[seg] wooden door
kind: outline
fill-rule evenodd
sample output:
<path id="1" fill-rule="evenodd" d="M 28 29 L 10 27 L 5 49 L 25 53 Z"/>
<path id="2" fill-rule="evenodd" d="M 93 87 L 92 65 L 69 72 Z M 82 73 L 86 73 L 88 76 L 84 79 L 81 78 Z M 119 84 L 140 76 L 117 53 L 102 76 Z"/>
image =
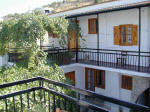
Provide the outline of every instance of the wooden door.
<path id="1" fill-rule="evenodd" d="M 96 83 L 95 84 L 96 80 L 96 70 L 94 69 L 89 68 L 85 68 L 85 85 L 87 90 L 95 91 L 95 87 Z"/>
<path id="2" fill-rule="evenodd" d="M 68 30 L 69 35 L 68 42 L 68 48 L 71 49 L 76 48 L 76 32 L 72 31 L 73 30 Z M 80 46 L 80 42 L 79 33 L 78 36 L 78 48 Z M 77 24 L 79 24 L 79 20 L 78 19 Z"/>
<path id="3" fill-rule="evenodd" d="M 75 86 L 75 71 L 71 72 L 69 72 L 65 74 L 65 77 L 71 80 L 72 81 L 72 85 Z"/>

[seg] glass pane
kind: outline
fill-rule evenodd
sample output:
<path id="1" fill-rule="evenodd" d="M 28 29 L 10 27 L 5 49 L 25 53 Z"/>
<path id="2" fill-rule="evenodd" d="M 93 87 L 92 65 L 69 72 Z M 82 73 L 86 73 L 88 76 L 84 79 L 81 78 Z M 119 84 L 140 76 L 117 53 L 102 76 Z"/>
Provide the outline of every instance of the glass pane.
<path id="1" fill-rule="evenodd" d="M 90 81 L 91 79 L 90 74 L 90 70 L 88 70 L 88 90 L 90 87 Z"/>
<path id="2" fill-rule="evenodd" d="M 128 43 L 130 43 L 131 45 L 132 41 L 132 28 L 130 27 L 128 27 Z"/>
<path id="3" fill-rule="evenodd" d="M 102 71 L 99 71 L 98 76 L 98 85 L 104 85 L 105 81 L 104 79 L 105 75 L 106 74 Z"/>
<path id="4" fill-rule="evenodd" d="M 91 30 L 90 28 L 91 32 L 94 32 L 94 20 L 91 20 L 90 22 L 91 28 L 90 26 Z"/>
<path id="5" fill-rule="evenodd" d="M 122 43 L 126 43 L 126 27 L 121 27 L 121 36 L 122 40 L 121 38 L 122 42 Z"/>
<path id="6" fill-rule="evenodd" d="M 91 71 L 91 89 L 94 90 L 94 71 Z"/>

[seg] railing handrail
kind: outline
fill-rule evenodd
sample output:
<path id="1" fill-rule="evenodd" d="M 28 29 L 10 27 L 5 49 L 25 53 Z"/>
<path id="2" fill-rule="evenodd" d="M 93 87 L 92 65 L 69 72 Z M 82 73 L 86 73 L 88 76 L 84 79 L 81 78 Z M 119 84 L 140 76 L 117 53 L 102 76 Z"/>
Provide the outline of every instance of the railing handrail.
<path id="1" fill-rule="evenodd" d="M 0 98 L 0 100 L 6 99 L 12 97 L 13 97 L 27 93 L 38 90 L 42 90 L 41 89 L 46 91 L 52 94 L 56 94 L 54 95 L 62 97 L 70 101 L 72 101 L 81 106 L 85 107 L 89 109 L 92 109 L 103 112 L 110 112 L 106 109 L 101 107 L 99 107 L 96 105 L 83 101 L 79 99 L 74 98 L 64 94 L 58 92 L 51 89 L 46 88 L 42 87 L 32 87 L 34 88 L 30 88 L 28 89 L 15 92 L 5 95 L 1 95 Z"/>
<path id="2" fill-rule="evenodd" d="M 8 87 L 15 86 L 21 84 L 29 83 L 35 81 L 37 81 L 41 79 L 41 77 L 34 77 L 36 78 L 32 78 L 18 81 L 10 82 L 11 83 L 0 84 L 0 89 Z"/>
<path id="3" fill-rule="evenodd" d="M 129 52 L 133 52 L 138 53 L 138 51 L 126 50 L 120 50 L 108 49 L 104 49 L 90 48 L 81 48 L 83 47 L 79 48 L 78 49 L 84 49 L 91 50 L 95 50 L 99 51 L 97 50 L 106 51 L 114 51 L 123 52 L 124 51 Z M 51 49 L 55 50 L 64 50 L 68 50 L 68 48 L 60 48 L 56 47 L 57 48 L 55 49 L 55 47 L 53 48 Z M 139 53 L 150 53 L 150 52 L 145 51 L 143 51 L 141 52 Z M 43 47 L 50 47 L 48 46 L 40 46 Z M 70 48 L 72 49 L 76 49 L 78 48 Z M 49 50 L 51 50 L 50 48 Z"/>
<path id="4" fill-rule="evenodd" d="M 2 84 L 0 85 L 0 89 L 8 87 L 17 85 L 22 84 L 23 84 L 36 81 L 45 81 L 58 86 L 65 87 L 68 89 L 70 89 L 74 91 L 84 95 L 101 99 L 105 101 L 106 101 L 116 104 L 130 108 L 137 110 L 137 109 L 150 111 L 150 108 L 146 106 L 142 105 L 129 102 L 122 100 L 121 100 L 114 98 L 99 94 L 96 93 L 88 90 L 77 88 L 71 85 L 62 83 L 60 82 L 56 82 L 56 81 L 41 77 L 34 77 L 36 78 L 32 78 L 24 80 L 13 82 L 6 84 Z M 2 97 L 1 95 L 0 99 Z"/>

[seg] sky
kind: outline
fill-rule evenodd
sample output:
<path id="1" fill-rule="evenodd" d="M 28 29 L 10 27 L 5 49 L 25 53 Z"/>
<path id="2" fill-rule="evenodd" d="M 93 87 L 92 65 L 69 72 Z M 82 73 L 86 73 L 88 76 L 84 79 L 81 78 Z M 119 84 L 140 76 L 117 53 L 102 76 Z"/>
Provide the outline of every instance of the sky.
<path id="1" fill-rule="evenodd" d="M 33 9 L 41 7 L 41 6 L 49 4 L 55 1 L 62 1 L 60 0 L 0 0 L 0 18 L 4 16 L 9 14 L 20 13 L 27 12 L 29 10 L 33 10 Z"/>

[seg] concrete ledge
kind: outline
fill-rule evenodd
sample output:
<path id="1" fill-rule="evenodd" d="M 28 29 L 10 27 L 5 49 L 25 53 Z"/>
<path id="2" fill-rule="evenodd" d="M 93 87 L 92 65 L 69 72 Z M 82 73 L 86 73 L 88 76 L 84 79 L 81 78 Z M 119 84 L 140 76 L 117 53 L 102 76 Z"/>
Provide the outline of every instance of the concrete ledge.
<path id="1" fill-rule="evenodd" d="M 104 70 L 108 71 L 115 72 L 128 75 L 133 76 L 147 77 L 150 78 L 150 73 L 139 72 L 133 71 L 122 69 L 113 68 L 98 66 L 85 64 L 75 63 L 73 64 L 72 64 L 61 66 L 62 69 L 64 69 L 68 67 L 86 67 L 96 69 Z"/>

